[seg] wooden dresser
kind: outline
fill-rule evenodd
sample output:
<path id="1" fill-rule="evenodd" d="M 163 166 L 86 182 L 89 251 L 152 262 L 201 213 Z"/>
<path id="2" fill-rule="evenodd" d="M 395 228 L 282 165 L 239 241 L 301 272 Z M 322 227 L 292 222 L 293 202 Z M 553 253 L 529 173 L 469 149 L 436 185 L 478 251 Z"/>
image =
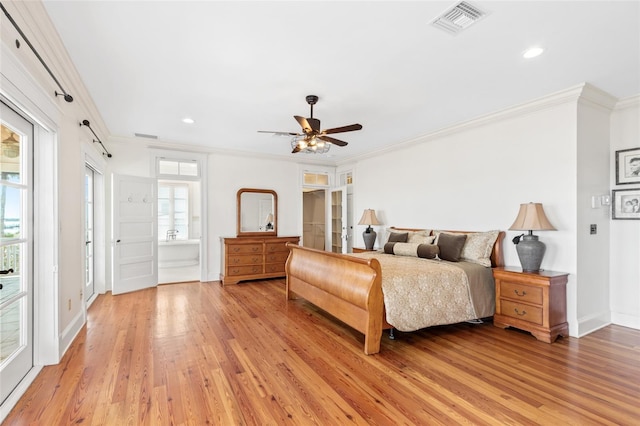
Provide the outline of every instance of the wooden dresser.
<path id="1" fill-rule="evenodd" d="M 221 237 L 221 269 L 220 280 L 222 285 L 236 284 L 241 281 L 281 277 L 285 277 L 285 265 L 289 252 L 286 243 L 299 244 L 299 236 L 285 237 L 268 236 L 258 237 Z"/>
<path id="2" fill-rule="evenodd" d="M 568 325 L 566 321 L 566 286 L 568 273 L 551 271 L 525 272 L 517 268 L 493 268 L 496 291 L 496 310 L 493 321 L 494 325 L 501 328 L 512 327 L 528 331 L 539 340 L 549 343 L 555 341 L 558 335 L 568 336 Z"/>

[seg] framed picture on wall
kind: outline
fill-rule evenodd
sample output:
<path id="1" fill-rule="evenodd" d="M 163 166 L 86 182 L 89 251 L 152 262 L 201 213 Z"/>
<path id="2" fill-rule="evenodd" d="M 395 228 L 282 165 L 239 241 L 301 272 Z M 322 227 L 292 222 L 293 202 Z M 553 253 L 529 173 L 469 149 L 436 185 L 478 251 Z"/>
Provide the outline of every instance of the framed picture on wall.
<path id="1" fill-rule="evenodd" d="M 633 148 L 629 149 L 616 151 L 616 185 L 625 184 L 635 184 L 640 183 L 640 148 Z"/>
<path id="2" fill-rule="evenodd" d="M 613 190 L 613 210 L 612 219 L 636 219 L 640 220 L 640 188 L 636 189 Z"/>

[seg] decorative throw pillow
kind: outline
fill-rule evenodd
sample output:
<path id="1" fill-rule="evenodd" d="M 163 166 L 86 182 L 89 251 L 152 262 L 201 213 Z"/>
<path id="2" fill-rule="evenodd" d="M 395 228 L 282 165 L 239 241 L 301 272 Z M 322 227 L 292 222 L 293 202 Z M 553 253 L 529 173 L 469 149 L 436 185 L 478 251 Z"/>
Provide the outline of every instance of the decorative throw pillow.
<path id="1" fill-rule="evenodd" d="M 385 254 L 394 254 L 394 247 L 397 242 L 386 242 L 383 248 Z"/>
<path id="2" fill-rule="evenodd" d="M 421 244 L 418 246 L 417 253 L 418 257 L 422 258 L 431 259 L 435 259 L 439 255 L 440 251 L 438 246 L 434 244 Z"/>
<path id="3" fill-rule="evenodd" d="M 389 242 L 384 245 L 384 252 L 387 254 L 391 254 L 395 255 L 417 257 L 429 259 L 433 259 L 438 255 L 439 251 L 438 246 L 429 244 L 406 243 L 398 242 Z"/>
<path id="4" fill-rule="evenodd" d="M 409 233 L 407 241 L 409 243 L 428 244 L 432 244 L 435 238 L 435 236 L 430 236 L 424 235 L 417 233 L 412 233 Z"/>
<path id="5" fill-rule="evenodd" d="M 387 242 L 401 242 L 406 243 L 408 239 L 408 233 L 401 233 L 391 232 L 389 235 Z"/>
<path id="6" fill-rule="evenodd" d="M 467 234 L 451 234 L 442 232 L 438 234 L 437 243 L 440 251 L 439 256 L 440 259 L 454 262 L 460 261 L 461 253 L 467 237 Z"/>
<path id="7" fill-rule="evenodd" d="M 491 261 L 490 257 L 495 243 L 500 232 L 496 230 L 479 233 L 473 233 L 467 234 L 467 238 L 461 253 L 461 260 L 476 263 L 487 267 L 491 267 Z"/>

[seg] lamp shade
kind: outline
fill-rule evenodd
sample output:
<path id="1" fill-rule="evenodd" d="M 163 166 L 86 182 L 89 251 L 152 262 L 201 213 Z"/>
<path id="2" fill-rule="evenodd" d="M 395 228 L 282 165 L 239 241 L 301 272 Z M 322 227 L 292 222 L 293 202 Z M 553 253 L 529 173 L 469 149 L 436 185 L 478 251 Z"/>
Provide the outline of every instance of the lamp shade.
<path id="1" fill-rule="evenodd" d="M 546 217 L 543 207 L 541 203 L 527 203 L 520 205 L 520 209 L 517 217 L 509 229 L 512 230 L 556 230 Z"/>
<path id="2" fill-rule="evenodd" d="M 265 223 L 272 223 L 274 219 L 273 214 L 271 213 L 269 213 L 266 218 L 265 221 Z"/>
<path id="3" fill-rule="evenodd" d="M 380 223 L 377 218 L 373 209 L 365 209 L 361 218 L 359 222 L 357 223 L 360 225 L 380 225 Z"/>

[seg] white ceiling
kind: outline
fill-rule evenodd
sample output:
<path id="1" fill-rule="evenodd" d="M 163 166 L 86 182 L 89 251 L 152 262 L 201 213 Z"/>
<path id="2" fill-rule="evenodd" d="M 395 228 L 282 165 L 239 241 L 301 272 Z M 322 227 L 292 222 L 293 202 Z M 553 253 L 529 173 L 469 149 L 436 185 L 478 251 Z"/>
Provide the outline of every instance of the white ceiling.
<path id="1" fill-rule="evenodd" d="M 270 1 L 248 2 L 194 1 L 45 1 L 45 6 L 112 136 L 133 138 L 135 133 L 157 135 L 161 141 L 292 157 L 289 138 L 256 133 L 260 130 L 300 131 L 293 115 L 310 116 L 305 96 L 315 94 L 320 97 L 313 116 L 322 120 L 322 129 L 357 123 L 364 125 L 362 131 L 332 135 L 349 142 L 347 148 L 333 147 L 326 158 L 334 163 L 418 137 L 451 125 L 587 82 L 620 99 L 640 94 L 640 1 L 530 1 L 470 1 L 489 15 L 455 37 L 429 23 L 456 3 L 452 1 L 406 2 Z M 533 44 L 546 48 L 539 58 L 525 60 L 520 54 Z M 196 121 L 191 126 L 180 122 L 187 115 Z"/>

